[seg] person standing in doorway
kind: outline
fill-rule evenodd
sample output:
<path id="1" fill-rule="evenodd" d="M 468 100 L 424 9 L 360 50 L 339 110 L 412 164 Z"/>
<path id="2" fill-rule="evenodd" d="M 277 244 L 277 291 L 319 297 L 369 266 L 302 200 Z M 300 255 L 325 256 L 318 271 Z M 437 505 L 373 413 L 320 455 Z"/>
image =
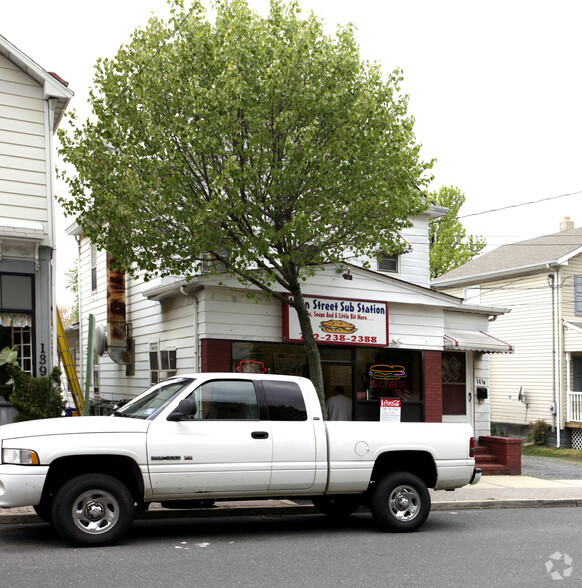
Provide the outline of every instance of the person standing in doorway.
<path id="1" fill-rule="evenodd" d="M 326 405 L 328 420 L 352 420 L 352 400 L 345 396 L 344 389 L 342 386 L 336 386 L 334 390 L 334 395 L 327 400 Z"/>

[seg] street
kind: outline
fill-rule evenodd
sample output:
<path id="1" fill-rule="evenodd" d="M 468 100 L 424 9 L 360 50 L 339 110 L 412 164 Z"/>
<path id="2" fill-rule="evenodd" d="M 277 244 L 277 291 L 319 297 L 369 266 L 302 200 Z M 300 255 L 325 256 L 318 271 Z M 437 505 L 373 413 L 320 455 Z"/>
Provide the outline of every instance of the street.
<path id="1" fill-rule="evenodd" d="M 12 588 L 36 586 L 50 587 L 83 586 L 165 587 L 194 586 L 214 587 L 243 586 L 274 587 L 311 586 L 315 587 L 356 586 L 533 586 L 578 585 L 582 577 L 582 532 L 579 508 L 543 508 L 451 511 L 432 512 L 421 532 L 400 535 L 379 533 L 368 513 L 357 514 L 338 524 L 321 515 L 149 520 L 136 521 L 129 536 L 119 546 L 80 550 L 62 542 L 50 526 L 45 524 L 5 525 L 0 526 L 0 575 L 3 584 Z"/>

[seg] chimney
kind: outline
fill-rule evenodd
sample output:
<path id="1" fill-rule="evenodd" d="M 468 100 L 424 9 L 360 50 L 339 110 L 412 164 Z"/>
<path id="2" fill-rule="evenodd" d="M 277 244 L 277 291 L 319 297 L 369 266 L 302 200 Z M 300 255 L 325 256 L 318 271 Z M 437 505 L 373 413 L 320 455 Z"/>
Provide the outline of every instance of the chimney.
<path id="1" fill-rule="evenodd" d="M 562 221 L 560 223 L 560 232 L 564 231 L 574 229 L 574 222 L 569 218 L 571 217 L 564 217 Z"/>

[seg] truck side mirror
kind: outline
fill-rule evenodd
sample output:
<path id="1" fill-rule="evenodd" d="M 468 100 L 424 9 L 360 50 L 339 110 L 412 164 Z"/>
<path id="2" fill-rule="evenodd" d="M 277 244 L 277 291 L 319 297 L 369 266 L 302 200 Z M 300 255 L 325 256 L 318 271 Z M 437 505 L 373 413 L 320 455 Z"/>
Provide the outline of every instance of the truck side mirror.
<path id="1" fill-rule="evenodd" d="M 175 409 L 168 415 L 167 420 L 170 421 L 179 421 L 184 420 L 195 415 L 197 411 L 196 401 L 192 398 L 187 398 L 180 401 Z"/>

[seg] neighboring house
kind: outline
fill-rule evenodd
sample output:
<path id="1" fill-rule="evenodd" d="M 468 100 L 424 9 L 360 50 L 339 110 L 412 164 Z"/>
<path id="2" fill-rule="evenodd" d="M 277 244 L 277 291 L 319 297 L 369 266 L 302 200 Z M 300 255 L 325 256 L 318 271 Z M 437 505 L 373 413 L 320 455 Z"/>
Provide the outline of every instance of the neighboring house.
<path id="1" fill-rule="evenodd" d="M 460 299 L 429 289 L 428 221 L 443 215 L 447 210 L 435 207 L 414 220 L 414 226 L 401 234 L 405 242 L 405 253 L 372 261 L 372 269 L 364 269 L 355 263 L 344 268 L 329 264 L 304 284 L 304 294 L 310 306 L 312 322 L 319 339 L 326 395 L 332 395 L 336 385 L 342 385 L 353 406 L 355 420 L 377 420 L 380 416 L 379 398 L 388 397 L 402 400 L 401 420 L 470 422 L 480 435 L 489 434 L 489 402 L 486 391 L 477 395 L 477 379 L 488 380 L 488 354 L 512 352 L 510 346 L 486 335 L 490 317 L 502 314 L 504 309 L 466 306 Z M 132 397 L 153 383 L 170 375 L 190 372 L 267 370 L 271 373 L 309 375 L 295 311 L 277 300 L 249 299 L 243 286 L 235 280 L 203 274 L 187 282 L 180 278 L 164 278 L 150 283 L 109 270 L 104 252 L 97 251 L 75 224 L 67 230 L 78 239 L 80 262 L 79 279 L 81 349 L 87 348 L 89 315 L 94 316 L 97 357 L 93 371 L 93 397 L 99 402 L 118 402 Z M 324 323 L 335 320 L 350 323 L 342 334 Z M 83 355 L 80 373 L 84 377 L 90 357 Z M 104 330 L 107 334 L 107 352 L 101 342 Z"/>
<path id="2" fill-rule="evenodd" d="M 53 136 L 73 95 L 61 78 L 46 71 L 0 35 L 0 348 L 17 345 L 19 349 L 18 361 L 23 370 L 37 376 L 47 375 L 57 361 L 52 324 L 56 306 L 54 298 L 54 161 Z"/>
<path id="3" fill-rule="evenodd" d="M 558 233 L 500 247 L 434 280 L 432 285 L 442 292 L 464 297 L 468 304 L 498 305 L 511 309 L 510 313 L 499 317 L 489 325 L 489 333 L 515 345 L 514 355 L 496 356 L 490 362 L 491 416 L 494 431 L 526 437 L 529 423 L 543 420 L 554 428 L 553 442 L 582 449 L 582 228 L 575 228 L 570 218 L 565 218 Z"/>

